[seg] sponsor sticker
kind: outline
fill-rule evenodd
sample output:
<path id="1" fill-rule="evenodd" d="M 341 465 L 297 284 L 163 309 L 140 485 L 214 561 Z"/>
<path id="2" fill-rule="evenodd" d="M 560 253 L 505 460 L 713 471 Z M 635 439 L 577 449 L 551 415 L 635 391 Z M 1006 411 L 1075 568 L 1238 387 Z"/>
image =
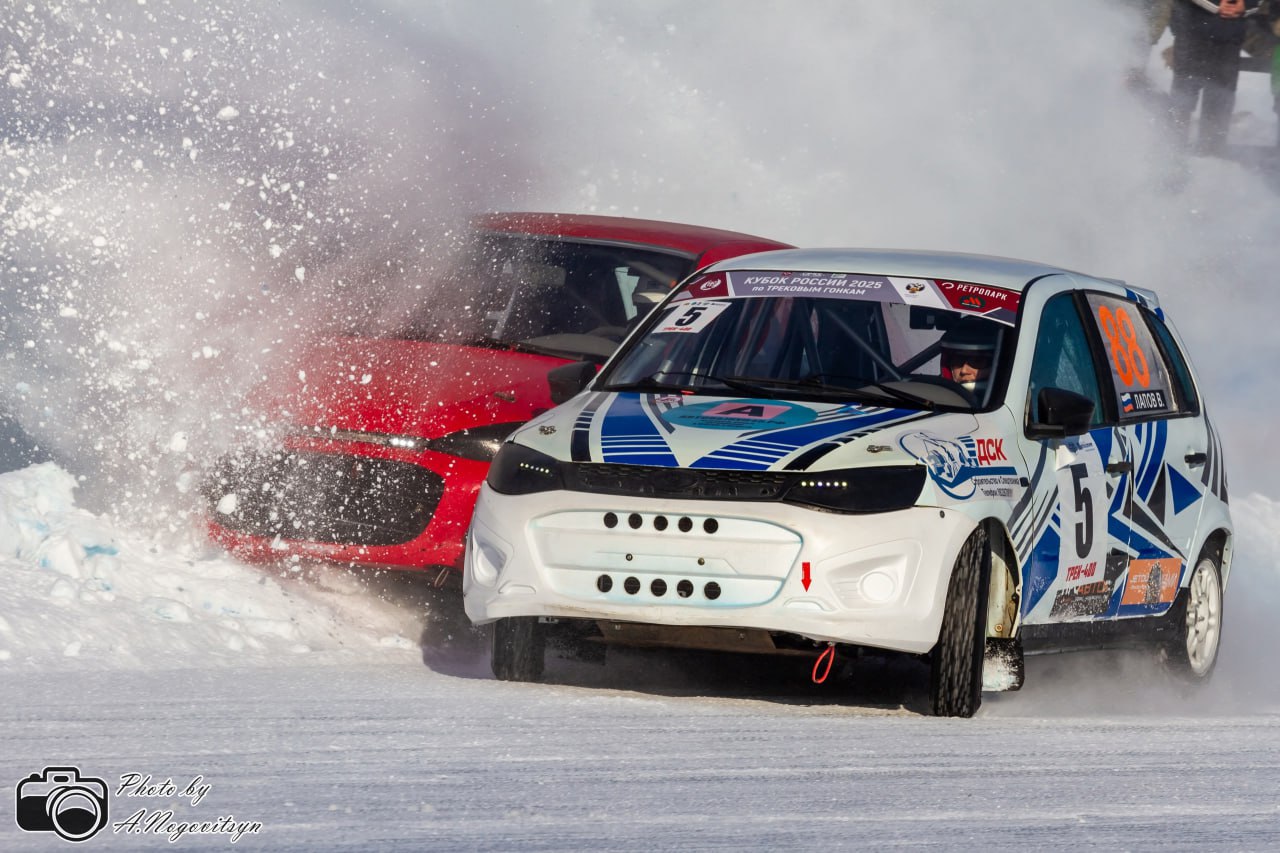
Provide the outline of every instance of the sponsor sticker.
<path id="1" fill-rule="evenodd" d="M 710 429 L 749 431 L 797 426 L 813 421 L 817 416 L 815 411 L 807 407 L 775 400 L 747 399 L 732 400 L 683 406 L 660 414 L 663 420 L 675 426 Z"/>
<path id="2" fill-rule="evenodd" d="M 925 279 L 894 277 L 888 279 L 895 289 L 901 301 L 906 304 L 942 308 L 949 307 L 937 287 L 931 280 Z"/>
<path id="3" fill-rule="evenodd" d="M 1100 571 L 1097 565 L 1080 566 L 1075 579 L 1067 578 L 1067 586 L 1056 593 L 1050 613 L 1051 617 L 1065 619 L 1097 616 L 1107 611 L 1117 580 L 1127 561 L 1123 553 L 1108 554 Z M 1079 579 L 1088 571 L 1087 583 L 1079 583 Z"/>
<path id="4" fill-rule="evenodd" d="M 991 314 L 993 319 L 1011 318 L 1016 313 L 1020 299 L 1019 293 L 1001 288 L 950 280 L 942 280 L 937 283 L 943 295 L 954 308 L 963 311 Z"/>
<path id="5" fill-rule="evenodd" d="M 1121 605 L 1162 604 L 1172 603 L 1178 591 L 1182 568 L 1181 560 L 1171 557 L 1155 559 L 1131 560 L 1129 564 L 1128 576 L 1121 600 Z"/>
<path id="6" fill-rule="evenodd" d="M 922 431 L 900 435 L 898 441 L 903 450 L 928 466 L 930 474 L 938 488 L 950 497 L 960 500 L 974 498 L 1014 500 L 1021 494 L 1023 487 L 1017 470 L 1010 462 L 1006 453 L 1003 438 L 966 435 L 954 439 Z"/>
<path id="7" fill-rule="evenodd" d="M 960 312 L 980 313 L 986 318 L 1010 325 L 1015 321 L 1021 293 L 1003 288 L 958 281 L 857 274 L 796 271 L 732 271 L 705 276 L 682 287 L 673 299 L 673 303 L 732 297 L 817 297 L 932 306 Z"/>
<path id="8" fill-rule="evenodd" d="M 704 277 L 685 286 L 671 301 L 678 302 L 694 299 L 726 297 L 730 295 L 728 284 L 724 276 L 719 274 L 712 274 Z"/>
<path id="9" fill-rule="evenodd" d="M 878 276 L 868 276 L 839 273 L 790 273 L 768 272 L 736 273 L 730 273 L 734 294 L 741 296 L 810 296 L 830 298 L 848 298 L 871 299 L 877 301 L 896 301 L 896 290 L 890 287 L 888 279 Z"/>

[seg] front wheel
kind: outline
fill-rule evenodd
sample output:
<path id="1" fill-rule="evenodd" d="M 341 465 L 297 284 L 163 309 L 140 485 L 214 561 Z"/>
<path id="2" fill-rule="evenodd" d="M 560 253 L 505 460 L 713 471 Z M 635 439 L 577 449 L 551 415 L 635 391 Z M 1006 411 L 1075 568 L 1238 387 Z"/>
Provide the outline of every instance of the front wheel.
<path id="1" fill-rule="evenodd" d="M 930 711 L 935 716 L 972 717 L 981 703 L 987 599 L 989 590 L 991 555 L 985 530 L 978 528 L 969 536 L 958 555 L 950 578 L 939 639 L 930 654 Z"/>
<path id="2" fill-rule="evenodd" d="M 1220 568 L 1212 555 L 1204 555 L 1196 565 L 1189 582 L 1169 616 L 1173 623 L 1172 635 L 1165 647 L 1165 662 L 1171 672 L 1186 681 L 1200 684 L 1209 678 L 1216 664 L 1221 634 L 1223 610 L 1223 599 Z"/>
<path id="3" fill-rule="evenodd" d="M 541 679 L 544 669 L 546 640 L 544 627 L 539 623 L 537 617 L 512 617 L 500 619 L 495 623 L 492 636 L 491 667 L 496 679 L 510 681 L 535 682 Z"/>

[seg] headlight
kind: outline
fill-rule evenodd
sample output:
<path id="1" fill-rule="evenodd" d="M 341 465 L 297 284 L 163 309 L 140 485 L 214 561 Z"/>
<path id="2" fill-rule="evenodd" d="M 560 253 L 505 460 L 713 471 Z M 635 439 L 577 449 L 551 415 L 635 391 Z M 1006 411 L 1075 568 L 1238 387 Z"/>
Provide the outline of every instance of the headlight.
<path id="1" fill-rule="evenodd" d="M 502 446 L 489 470 L 486 482 L 491 488 L 500 493 L 515 495 L 533 493 L 563 488 L 563 479 L 560 463 L 550 456 L 515 443 L 507 443 Z"/>
<path id="2" fill-rule="evenodd" d="M 426 442 L 425 446 L 431 450 L 467 459 L 487 462 L 493 460 L 506 437 L 516 430 L 523 423 L 515 422 L 489 425 L 461 430 Z"/>
<path id="3" fill-rule="evenodd" d="M 922 490 L 927 467 L 920 465 L 848 469 L 808 474 L 799 477 L 783 496 L 782 501 L 836 512 L 859 513 L 885 512 L 909 508 L 915 504 Z"/>
<path id="4" fill-rule="evenodd" d="M 306 427 L 295 430 L 293 434 L 302 437 L 349 442 L 358 442 L 409 450 L 417 450 L 426 445 L 424 440 L 410 436 L 341 429 L 334 427 L 327 427 Z"/>

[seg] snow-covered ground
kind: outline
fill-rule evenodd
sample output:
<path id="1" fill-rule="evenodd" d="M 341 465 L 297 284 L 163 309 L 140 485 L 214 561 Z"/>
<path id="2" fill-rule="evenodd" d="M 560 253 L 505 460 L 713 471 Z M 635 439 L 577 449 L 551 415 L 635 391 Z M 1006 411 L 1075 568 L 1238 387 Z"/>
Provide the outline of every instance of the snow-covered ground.
<path id="1" fill-rule="evenodd" d="M 1255 170 L 1203 157 L 1179 165 L 1142 98 L 1121 86 L 1136 27 L 1102 0 L 1011 6 L 983 0 L 935 14 L 884 4 L 537 4 L 208 0 L 195 15 L 170 0 L 79 2 L 10 4 L 0 14 L 2 79 L 14 103 L 0 109 L 0 417 L 16 417 L 24 434 L 1 450 L 0 566 L 0 788 L 51 766 L 72 765 L 111 784 L 111 822 L 174 808 L 174 821 L 260 821 L 237 845 L 252 849 L 821 849 L 1093 846 L 1126 849 L 1280 849 L 1280 470 L 1273 453 L 1277 241 L 1280 200 Z M 232 561 L 200 539 L 185 473 L 225 442 L 237 395 L 302 328 L 360 296 L 352 281 L 395 281 L 428 247 L 427 225 L 484 206 L 581 210 L 706 222 L 809 244 L 923 245 L 1025 256 L 1123 277 L 1159 290 L 1192 350 L 1228 451 L 1237 539 L 1221 664 L 1209 689 L 1189 697 L 1167 685 L 1143 656 L 1100 654 L 1032 658 L 1022 692 L 990 696 L 974 721 L 925 718 L 912 673 L 861 665 L 818 687 L 786 664 L 636 652 L 611 655 L 608 666 L 553 660 L 548 685 L 504 684 L 489 678 L 482 637 L 462 626 L 453 607 L 408 578 L 370 579 L 303 564 L 267 570 Z M 1244 76 L 1233 142 L 1269 146 L 1277 130 L 1265 76 Z M 51 834 L 18 831 L 9 797 L 0 797 L 0 849 L 65 847 Z M 85 846 L 167 848 L 166 837 L 107 830 Z M 115 795 L 129 773 L 179 790 Z M 229 834 L 186 834 L 174 846 L 223 848 Z M 1155 90 L 1168 86 L 1158 52 L 1142 49 Z M 195 805 L 180 790 L 199 775 L 210 788 Z"/>

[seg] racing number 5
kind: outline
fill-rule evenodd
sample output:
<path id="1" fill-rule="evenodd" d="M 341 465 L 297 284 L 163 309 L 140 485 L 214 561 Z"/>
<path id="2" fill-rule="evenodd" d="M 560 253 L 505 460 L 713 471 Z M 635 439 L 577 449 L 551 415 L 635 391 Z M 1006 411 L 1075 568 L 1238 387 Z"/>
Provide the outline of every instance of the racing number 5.
<path id="1" fill-rule="evenodd" d="M 1093 523 L 1093 501 L 1091 492 L 1086 484 L 1088 473 L 1087 465 L 1082 462 L 1069 465 L 1073 484 L 1075 503 L 1075 510 L 1079 515 L 1079 520 L 1075 526 L 1075 543 L 1077 555 L 1080 559 L 1085 559 L 1091 552 L 1094 534 Z"/>
<path id="2" fill-rule="evenodd" d="M 1140 343 L 1136 340 L 1136 331 L 1132 320 L 1125 308 L 1120 307 L 1113 313 L 1108 306 L 1103 305 L 1098 308 L 1098 320 L 1100 328 L 1106 337 L 1116 375 L 1124 386 L 1133 387 L 1135 380 L 1143 389 L 1150 386 L 1150 370 Z"/>
<path id="3" fill-rule="evenodd" d="M 678 319 L 674 320 L 673 325 L 679 327 L 686 327 L 691 325 L 707 310 L 705 305 L 690 306 Z"/>

